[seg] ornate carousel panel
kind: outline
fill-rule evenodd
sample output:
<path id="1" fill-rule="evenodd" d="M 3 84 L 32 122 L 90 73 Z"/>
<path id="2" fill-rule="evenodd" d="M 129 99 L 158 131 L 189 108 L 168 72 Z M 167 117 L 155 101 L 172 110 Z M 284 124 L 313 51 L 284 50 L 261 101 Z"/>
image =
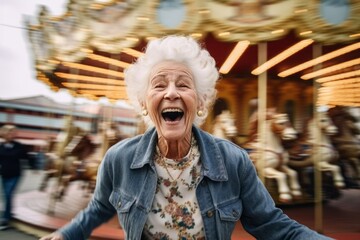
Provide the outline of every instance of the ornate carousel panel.
<path id="1" fill-rule="evenodd" d="M 358 73 L 357 68 L 359 61 L 360 3 L 356 1 L 273 0 L 265 1 L 252 0 L 246 1 L 180 1 L 140 1 L 127 1 L 69 1 L 67 12 L 61 16 L 50 16 L 46 8 L 41 7 L 37 22 L 27 21 L 29 39 L 32 45 L 38 79 L 46 83 L 55 91 L 61 88 L 66 88 L 74 95 L 97 99 L 104 96 L 110 99 L 127 99 L 124 88 L 123 71 L 138 57 L 149 39 L 170 34 L 183 34 L 195 36 L 205 45 L 216 60 L 218 67 L 224 78 L 234 83 L 245 79 L 256 80 L 258 75 L 265 71 L 272 80 L 286 81 L 308 82 L 310 86 L 315 78 L 321 87 L 318 105 L 334 105 L 359 106 L 359 100 L 357 94 L 348 94 L 348 87 L 356 87 Z M 267 61 L 261 67 L 258 61 L 258 44 L 267 42 Z M 223 70 L 225 63 L 232 50 L 242 55 L 233 60 L 234 64 L 227 71 Z M 315 65 L 323 70 L 315 73 Z M 332 78 L 322 78 L 331 74 Z M 339 87 L 335 95 L 334 87 Z"/>

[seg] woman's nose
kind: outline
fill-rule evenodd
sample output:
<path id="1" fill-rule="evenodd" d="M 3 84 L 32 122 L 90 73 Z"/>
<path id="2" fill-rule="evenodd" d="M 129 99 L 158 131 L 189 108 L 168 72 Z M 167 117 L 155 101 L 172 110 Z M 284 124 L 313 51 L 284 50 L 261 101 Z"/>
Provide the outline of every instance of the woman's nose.
<path id="1" fill-rule="evenodd" d="M 179 96 L 176 86 L 173 84 L 169 84 L 167 90 L 166 94 L 165 94 L 164 98 L 170 99 L 174 99 L 179 98 Z"/>

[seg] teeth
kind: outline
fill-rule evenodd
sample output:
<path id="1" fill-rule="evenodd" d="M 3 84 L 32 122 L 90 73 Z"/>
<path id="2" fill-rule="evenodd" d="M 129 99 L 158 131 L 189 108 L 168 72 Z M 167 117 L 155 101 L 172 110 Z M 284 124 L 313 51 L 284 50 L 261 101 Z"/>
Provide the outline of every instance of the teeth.
<path id="1" fill-rule="evenodd" d="M 162 112 L 162 113 L 173 112 L 184 112 L 180 109 L 178 108 L 166 108 L 168 109 L 164 109 Z"/>

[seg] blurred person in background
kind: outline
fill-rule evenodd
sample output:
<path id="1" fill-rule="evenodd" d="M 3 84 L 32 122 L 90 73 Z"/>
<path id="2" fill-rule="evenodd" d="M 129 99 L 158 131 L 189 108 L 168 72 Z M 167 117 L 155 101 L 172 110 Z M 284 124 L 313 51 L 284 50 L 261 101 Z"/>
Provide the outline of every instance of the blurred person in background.
<path id="1" fill-rule="evenodd" d="M 5 204 L 5 208 L 1 219 L 0 230 L 8 229 L 12 215 L 11 215 L 14 193 L 21 177 L 22 170 L 21 161 L 24 160 L 30 160 L 25 146 L 19 142 L 14 140 L 16 132 L 16 127 L 12 125 L 4 125 L 0 130 L 0 137 L 4 139 L 0 144 L 0 174 L 2 178 L 2 187 L 4 196 Z"/>
<path id="2" fill-rule="evenodd" d="M 175 240 L 180 239 L 202 239 L 230 240 L 237 222 L 241 221 L 247 232 L 259 239 L 283 240 L 288 239 L 330 239 L 291 219 L 278 208 L 258 176 L 253 164 L 245 150 L 227 140 L 214 137 L 200 128 L 214 102 L 216 95 L 215 86 L 219 76 L 215 61 L 201 45 L 191 37 L 181 36 L 169 36 L 164 38 L 153 40 L 149 42 L 144 55 L 126 70 L 125 77 L 128 95 L 137 112 L 143 116 L 148 128 L 144 134 L 123 140 L 111 147 L 106 154 L 99 168 L 95 192 L 87 207 L 83 210 L 69 223 L 41 240 L 73 240 L 88 239 L 94 229 L 107 221 L 117 214 L 126 239 L 132 240 L 149 239 Z"/>

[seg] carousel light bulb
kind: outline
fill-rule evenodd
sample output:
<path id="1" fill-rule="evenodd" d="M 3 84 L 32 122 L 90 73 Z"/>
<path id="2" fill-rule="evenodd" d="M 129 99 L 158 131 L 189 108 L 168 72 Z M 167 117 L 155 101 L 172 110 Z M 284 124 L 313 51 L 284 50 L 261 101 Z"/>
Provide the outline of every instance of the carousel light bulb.
<path id="1" fill-rule="evenodd" d="M 219 71 L 221 73 L 225 74 L 229 72 L 236 62 L 245 51 L 249 45 L 250 43 L 250 41 L 244 40 L 246 41 L 242 41 L 238 42 L 221 67 Z"/>
<path id="2" fill-rule="evenodd" d="M 360 42 L 359 42 L 347 46 L 329 53 L 321 56 L 319 57 L 303 63 L 291 68 L 279 73 L 278 76 L 282 77 L 286 77 L 293 74 L 305 69 L 321 63 L 331 59 L 337 57 L 355 50 L 360 48 Z"/>
<path id="3" fill-rule="evenodd" d="M 360 64 L 360 58 L 356 58 L 358 59 L 355 59 L 338 64 L 325 68 L 322 69 L 305 75 L 301 76 L 301 79 L 307 80 L 332 72 L 340 70 L 346 68 L 356 65 Z"/>
<path id="4" fill-rule="evenodd" d="M 280 53 L 274 57 L 255 69 L 251 72 L 254 75 L 259 75 L 272 67 L 282 61 L 291 56 L 302 49 L 306 47 L 314 42 L 315 41 L 311 39 L 307 39 L 299 42 Z"/>

